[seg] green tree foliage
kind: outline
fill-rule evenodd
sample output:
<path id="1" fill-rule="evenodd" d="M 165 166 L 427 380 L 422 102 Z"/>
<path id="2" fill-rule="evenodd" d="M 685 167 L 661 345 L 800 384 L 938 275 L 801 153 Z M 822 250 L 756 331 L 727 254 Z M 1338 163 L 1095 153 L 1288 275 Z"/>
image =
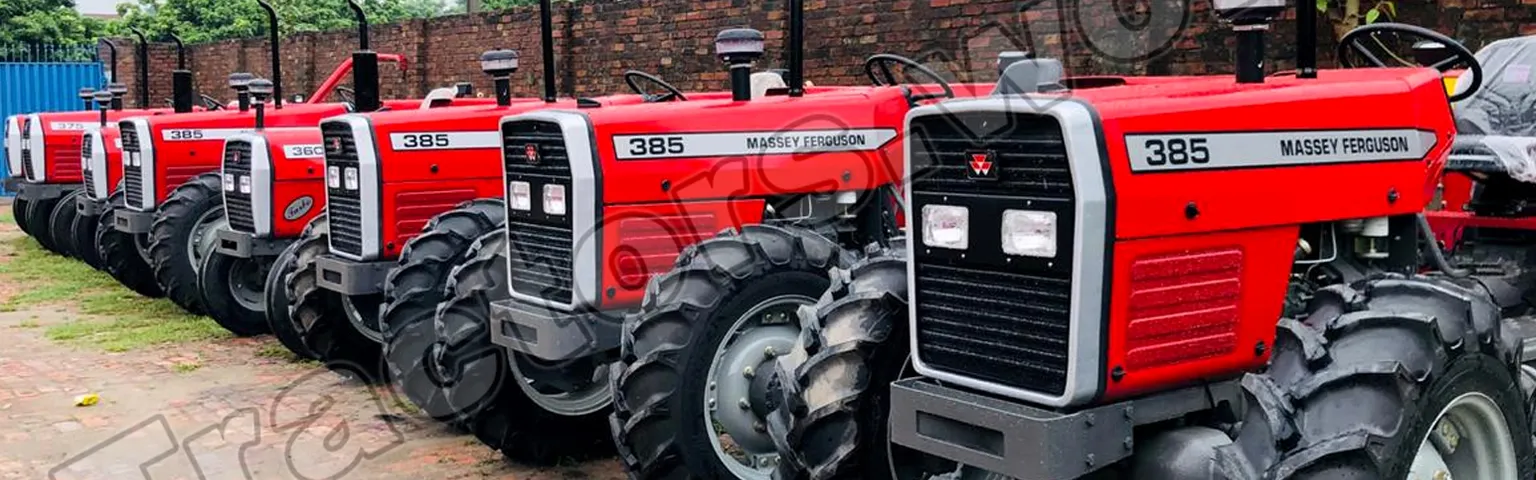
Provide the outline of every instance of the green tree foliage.
<path id="1" fill-rule="evenodd" d="M 82 16 L 74 11 L 74 0 L 0 0 L 0 46 L 12 46 L 34 44 L 69 44 L 90 43 L 104 31 L 105 25 L 99 20 Z"/>
<path id="2" fill-rule="evenodd" d="M 502 10 L 525 6 L 537 6 L 540 0 L 483 0 L 483 5 L 486 10 Z"/>
<path id="3" fill-rule="evenodd" d="M 189 43 L 195 43 L 256 36 L 265 34 L 267 22 L 265 13 L 255 0 L 138 0 L 137 4 L 125 4 L 119 7 L 122 19 L 113 25 L 115 33 L 126 32 L 125 24 L 138 27 L 154 38 L 162 38 L 173 31 Z M 270 0 L 278 13 L 281 33 L 341 30 L 355 28 L 354 17 L 345 0 Z M 453 11 L 443 0 L 359 0 L 371 23 L 380 24 L 395 22 L 406 19 L 436 16 Z"/>

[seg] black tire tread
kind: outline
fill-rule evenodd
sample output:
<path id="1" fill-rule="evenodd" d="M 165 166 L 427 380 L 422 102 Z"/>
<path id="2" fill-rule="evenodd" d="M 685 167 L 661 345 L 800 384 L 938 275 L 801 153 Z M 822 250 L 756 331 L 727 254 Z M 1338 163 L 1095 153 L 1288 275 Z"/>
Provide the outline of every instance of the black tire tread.
<path id="1" fill-rule="evenodd" d="M 285 284 L 286 278 L 297 270 L 297 251 L 307 240 L 328 231 L 328 216 L 322 213 L 311 220 L 302 233 L 299 239 L 282 251 L 276 259 L 268 276 L 265 286 L 267 308 L 265 314 L 269 329 L 282 345 L 300 359 L 309 360 L 318 360 L 319 356 L 309 349 L 305 343 L 301 332 L 302 326 L 291 320 L 289 309 L 290 302 Z"/>
<path id="2" fill-rule="evenodd" d="M 105 272 L 107 267 L 99 251 L 99 246 L 96 242 L 99 217 L 95 216 L 77 215 L 73 216 L 73 224 L 70 230 L 70 234 L 73 238 L 76 256 L 96 270 Z"/>
<path id="3" fill-rule="evenodd" d="M 148 263 L 141 257 L 132 235 L 118 231 L 115 226 L 115 211 L 124 206 L 123 192 L 119 189 L 109 197 L 99 217 L 96 232 L 96 245 L 108 273 L 126 287 L 143 296 L 154 298 L 164 297 L 164 293 L 155 278 Z"/>
<path id="4" fill-rule="evenodd" d="M 329 252 L 328 229 L 315 228 L 294 245 L 295 269 L 284 278 L 284 286 L 289 299 L 288 309 L 289 321 L 308 351 L 313 352 L 329 369 L 371 384 L 380 381 L 381 346 L 358 331 L 346 318 L 339 295 L 319 286 L 317 260 Z"/>
<path id="5" fill-rule="evenodd" d="M 237 258 L 214 251 L 205 256 L 197 274 L 198 291 L 203 295 L 202 302 L 208 316 L 226 330 L 239 337 L 249 337 L 271 333 L 271 328 L 264 312 L 249 309 L 239 303 L 230 290 L 229 273 L 242 262 L 257 262 L 270 261 L 265 258 Z"/>
<path id="6" fill-rule="evenodd" d="M 217 173 L 205 173 L 191 179 L 174 189 L 165 202 L 157 208 L 149 235 L 150 241 L 149 252 L 156 281 L 165 292 L 167 298 L 190 314 L 201 315 L 205 313 L 202 294 L 198 286 L 197 265 L 192 265 L 186 259 L 186 244 L 190 239 L 186 236 L 196 226 L 191 224 L 208 211 L 223 208 L 221 176 Z"/>
<path id="7" fill-rule="evenodd" d="M 33 235 L 27 221 L 27 213 L 30 202 L 26 200 L 17 197 L 12 200 L 12 216 L 13 220 L 25 235 L 31 236 Z"/>
<path id="8" fill-rule="evenodd" d="M 82 194 L 84 190 L 75 190 L 61 197 L 50 214 L 50 219 L 48 225 L 50 231 L 48 236 L 60 255 L 73 258 L 79 257 L 73 232 L 75 220 L 78 215 L 76 204 L 77 200 Z"/>
<path id="9" fill-rule="evenodd" d="M 50 225 L 52 213 L 61 200 L 56 198 L 33 202 L 27 206 L 25 221 L 27 225 L 26 229 L 41 246 L 46 250 L 53 253 L 68 256 L 61 252 L 53 237 L 54 232 Z"/>

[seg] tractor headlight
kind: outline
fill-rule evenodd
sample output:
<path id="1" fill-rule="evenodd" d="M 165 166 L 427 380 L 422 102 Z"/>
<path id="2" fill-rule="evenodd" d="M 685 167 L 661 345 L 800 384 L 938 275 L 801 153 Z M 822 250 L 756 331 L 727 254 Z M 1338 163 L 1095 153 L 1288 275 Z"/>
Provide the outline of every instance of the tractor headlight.
<path id="1" fill-rule="evenodd" d="M 512 209 L 522 211 L 531 211 L 531 186 L 529 182 L 516 181 L 509 184 L 509 201 Z"/>
<path id="2" fill-rule="evenodd" d="M 251 177 L 243 175 L 239 177 L 239 189 L 240 193 L 245 194 L 249 194 L 252 192 L 252 188 Z"/>
<path id="3" fill-rule="evenodd" d="M 341 188 L 341 179 L 340 168 L 335 166 L 327 167 L 327 186 L 333 189 L 337 189 Z"/>
<path id="4" fill-rule="evenodd" d="M 969 208 L 958 206 L 934 205 L 927 205 L 922 208 L 923 224 L 923 243 L 930 247 L 964 250 L 968 248 L 969 226 Z"/>
<path id="5" fill-rule="evenodd" d="M 1004 253 L 1011 255 L 1047 258 L 1056 257 L 1057 233 L 1057 215 L 1053 212 L 1018 210 L 1009 209 L 1003 213 L 1001 232 L 1001 242 Z"/>
<path id="6" fill-rule="evenodd" d="M 235 176 L 232 174 L 222 174 L 222 182 L 223 190 L 229 192 L 235 191 Z"/>
<path id="7" fill-rule="evenodd" d="M 352 167 L 348 167 L 343 170 L 344 187 L 348 190 L 359 190 L 359 172 L 357 168 Z"/>
<path id="8" fill-rule="evenodd" d="M 565 201 L 566 195 L 566 191 L 564 185 L 545 185 L 543 188 L 543 212 L 550 215 L 566 215 L 566 205 Z"/>

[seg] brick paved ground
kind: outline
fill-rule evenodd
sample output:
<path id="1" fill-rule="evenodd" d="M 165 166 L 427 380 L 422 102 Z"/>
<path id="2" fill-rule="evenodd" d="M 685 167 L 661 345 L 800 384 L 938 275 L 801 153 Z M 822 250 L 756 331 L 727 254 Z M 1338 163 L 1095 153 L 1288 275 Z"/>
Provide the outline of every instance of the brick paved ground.
<path id="1" fill-rule="evenodd" d="M 115 353 L 56 344 L 43 337 L 48 326 L 80 316 L 68 305 L 51 305 L 0 314 L 0 479 L 187 479 L 298 478 L 302 479 L 477 478 L 559 479 L 572 478 L 623 478 L 616 461 L 608 460 L 541 469 L 509 464 L 474 440 L 428 420 L 414 418 L 386 391 L 348 382 L 317 367 L 258 355 L 275 342 L 269 338 L 237 339 Z M 76 408 L 72 398 L 84 393 L 99 393 L 100 404 Z M 19 232 L 9 220 L 0 225 L 0 244 L 18 237 Z M 0 300 L 25 287 L 0 279 Z M 12 253 L 0 251 L 0 262 L 10 261 Z"/>

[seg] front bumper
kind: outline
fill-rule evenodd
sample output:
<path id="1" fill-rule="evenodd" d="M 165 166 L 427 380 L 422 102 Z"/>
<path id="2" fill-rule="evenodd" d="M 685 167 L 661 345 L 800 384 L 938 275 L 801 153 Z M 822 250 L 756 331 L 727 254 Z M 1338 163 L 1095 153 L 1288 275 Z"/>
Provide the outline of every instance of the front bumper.
<path id="1" fill-rule="evenodd" d="M 384 284 L 389 272 L 397 266 L 397 261 L 358 262 L 329 255 L 323 255 L 315 261 L 318 272 L 318 283 L 320 287 L 344 295 L 352 296 L 382 293 Z"/>
<path id="2" fill-rule="evenodd" d="M 77 197 L 76 205 L 77 215 L 92 217 L 101 215 L 103 208 L 102 202 L 88 197 L 84 195 Z"/>
<path id="3" fill-rule="evenodd" d="M 1214 409 L 1223 403 L 1242 405 L 1241 388 L 1237 381 L 1220 382 L 1168 392 L 1148 397 L 1067 413 L 1034 407 L 1014 401 L 944 386 L 931 379 L 917 378 L 891 384 L 890 417 L 891 441 L 922 452 L 1011 477 L 1038 480 L 1075 480 L 1134 454 L 1133 428 L 1137 426 L 1178 418 L 1189 413 Z"/>
<path id="4" fill-rule="evenodd" d="M 623 315 L 616 312 L 590 311 L 563 312 L 514 300 L 495 301 L 491 306 L 490 327 L 493 343 L 546 361 L 559 361 L 585 357 L 619 348 Z"/>
<path id="5" fill-rule="evenodd" d="M 22 184 L 23 178 L 19 176 L 9 176 L 0 181 L 0 187 L 8 191 L 17 192 Z"/>
<path id="6" fill-rule="evenodd" d="M 154 211 L 145 212 L 135 211 L 120 208 L 115 211 L 115 217 L 114 224 L 117 231 L 132 234 L 146 234 L 150 232 L 154 217 Z"/>
<path id="7" fill-rule="evenodd" d="M 226 229 L 221 229 L 216 232 L 215 251 L 221 254 L 238 258 L 272 257 L 277 256 L 295 240 L 293 239 L 279 239 L 258 237 L 254 234 Z"/>
<path id="8" fill-rule="evenodd" d="M 17 198 L 26 201 L 36 201 L 60 198 L 69 193 L 83 188 L 82 184 L 51 184 L 21 182 L 16 186 Z"/>

